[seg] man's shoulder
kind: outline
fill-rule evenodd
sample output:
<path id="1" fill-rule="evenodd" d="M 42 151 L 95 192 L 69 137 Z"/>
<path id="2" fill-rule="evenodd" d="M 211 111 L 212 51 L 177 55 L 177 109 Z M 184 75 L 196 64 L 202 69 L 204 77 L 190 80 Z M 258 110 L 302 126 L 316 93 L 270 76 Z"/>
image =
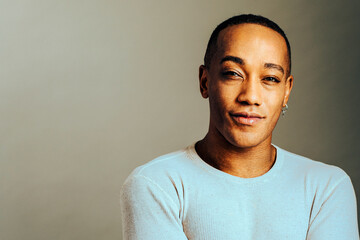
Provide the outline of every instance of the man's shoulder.
<path id="1" fill-rule="evenodd" d="M 313 180 L 316 179 L 330 181 L 330 180 L 335 181 L 340 181 L 348 176 L 344 170 L 337 166 L 326 163 L 311 159 L 310 158 L 281 149 L 283 153 L 284 159 L 284 163 L 286 167 L 295 171 L 299 174 L 301 174 L 308 178 Z"/>
<path id="2" fill-rule="evenodd" d="M 122 197 L 130 197 L 137 199 L 146 198 L 149 193 L 156 195 L 158 199 L 161 195 L 165 199 L 171 199 L 171 202 L 178 203 L 178 196 L 181 195 L 183 180 L 189 178 L 194 175 L 193 173 L 196 169 L 193 159 L 189 155 L 189 147 L 160 156 L 136 168 L 127 178 L 121 188 Z"/>
<path id="3" fill-rule="evenodd" d="M 189 161 L 189 158 L 187 152 L 187 148 L 185 148 L 180 150 L 168 153 L 155 158 L 144 164 L 138 167 L 134 170 L 132 174 L 135 175 L 153 175 L 161 172 L 165 172 L 172 171 L 176 169 L 183 168 L 185 164 Z"/>
<path id="4" fill-rule="evenodd" d="M 127 179 L 126 182 L 136 179 L 141 179 L 146 182 L 152 182 L 157 183 L 172 181 L 177 178 L 181 178 L 185 175 L 189 173 L 193 169 L 195 165 L 193 160 L 189 155 L 188 151 L 191 146 L 189 146 L 180 150 L 165 154 L 158 157 L 134 169 Z"/>

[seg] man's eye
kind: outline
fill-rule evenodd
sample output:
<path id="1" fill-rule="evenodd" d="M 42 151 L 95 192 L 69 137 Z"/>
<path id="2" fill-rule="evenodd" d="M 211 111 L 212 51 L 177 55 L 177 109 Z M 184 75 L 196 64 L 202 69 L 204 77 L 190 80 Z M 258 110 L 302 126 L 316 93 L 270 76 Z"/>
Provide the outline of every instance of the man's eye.
<path id="1" fill-rule="evenodd" d="M 239 77 L 243 77 L 241 75 L 233 71 L 228 71 L 221 73 L 225 76 Z"/>
<path id="2" fill-rule="evenodd" d="M 277 78 L 273 77 L 266 77 L 265 79 L 266 81 L 275 82 L 280 82 Z"/>

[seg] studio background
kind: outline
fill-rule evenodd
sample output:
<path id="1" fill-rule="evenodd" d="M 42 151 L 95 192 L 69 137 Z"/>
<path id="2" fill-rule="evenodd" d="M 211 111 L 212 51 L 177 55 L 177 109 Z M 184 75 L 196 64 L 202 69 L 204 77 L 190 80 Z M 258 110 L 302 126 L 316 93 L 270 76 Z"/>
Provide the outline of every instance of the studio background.
<path id="1" fill-rule="evenodd" d="M 153 1 L 77 0 L 0 0 L 0 240 L 22 240 L 57 239 L 76 240 L 121 239 L 121 223 L 119 201 L 119 190 L 127 175 L 136 167 L 158 156 L 184 147 L 200 139 L 206 134 L 209 116 L 207 100 L 201 98 L 198 85 L 198 67 L 202 61 L 208 39 L 215 26 L 227 18 L 240 13 L 261 14 L 277 22 L 286 32 L 292 46 L 294 85 L 286 116 L 279 121 L 273 141 L 278 146 L 313 159 L 341 167 L 350 175 L 359 199 L 360 185 L 359 86 L 360 1 L 310 1 L 266 0 L 180 1 L 157 0 Z"/>

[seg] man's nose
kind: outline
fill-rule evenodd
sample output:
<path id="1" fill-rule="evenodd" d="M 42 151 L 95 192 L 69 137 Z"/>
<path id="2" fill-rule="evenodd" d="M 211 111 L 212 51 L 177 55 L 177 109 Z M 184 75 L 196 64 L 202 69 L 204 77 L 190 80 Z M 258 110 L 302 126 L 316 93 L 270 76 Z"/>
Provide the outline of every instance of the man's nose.
<path id="1" fill-rule="evenodd" d="M 261 83 L 258 79 L 254 78 L 248 78 L 243 81 L 241 85 L 240 90 L 238 97 L 238 102 L 245 105 L 257 105 L 257 106 L 261 105 Z"/>

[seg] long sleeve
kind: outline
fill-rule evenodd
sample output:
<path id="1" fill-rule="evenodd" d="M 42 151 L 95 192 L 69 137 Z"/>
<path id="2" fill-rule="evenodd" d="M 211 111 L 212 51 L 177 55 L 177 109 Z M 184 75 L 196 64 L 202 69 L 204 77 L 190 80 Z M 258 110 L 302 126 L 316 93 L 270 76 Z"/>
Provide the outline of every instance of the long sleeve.
<path id="1" fill-rule="evenodd" d="M 356 198 L 350 178 L 345 176 L 324 195 L 322 201 L 322 202 L 315 211 L 310 223 L 307 240 L 359 240 L 357 219 Z"/>
<path id="2" fill-rule="evenodd" d="M 156 183 L 146 176 L 138 175 L 131 175 L 126 181 L 122 187 L 120 201 L 121 205 L 123 229 L 123 234 L 124 240 L 135 240 L 139 239 L 144 240 L 163 240 L 186 240 L 187 238 L 184 233 L 180 216 L 180 204 L 175 201 Z"/>

